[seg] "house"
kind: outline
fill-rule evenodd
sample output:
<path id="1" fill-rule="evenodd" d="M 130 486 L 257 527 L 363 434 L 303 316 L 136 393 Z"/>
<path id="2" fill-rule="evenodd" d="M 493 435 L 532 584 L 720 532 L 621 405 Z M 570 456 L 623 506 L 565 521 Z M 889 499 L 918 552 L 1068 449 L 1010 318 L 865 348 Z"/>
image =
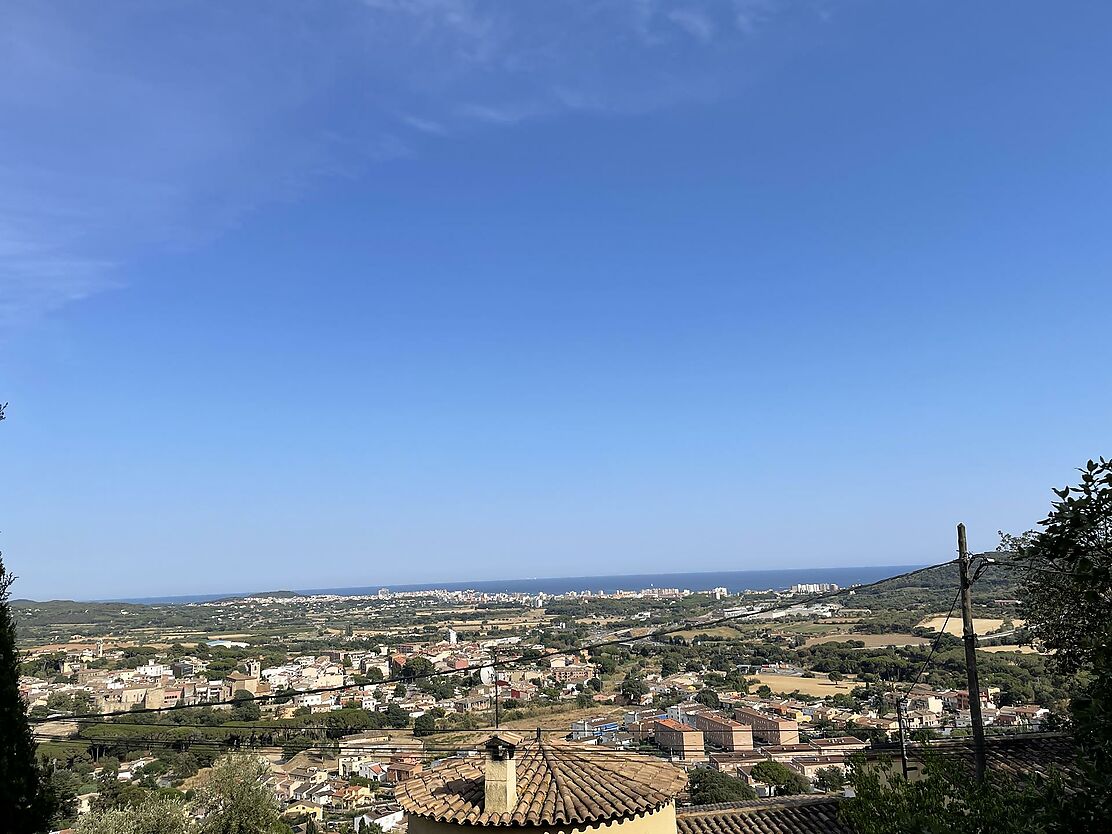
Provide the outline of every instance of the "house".
<path id="1" fill-rule="evenodd" d="M 318 804 L 308 801 L 295 801 L 283 812 L 283 816 L 293 817 L 306 815 L 314 819 L 319 822 L 323 820 L 324 811 L 323 807 Z"/>
<path id="2" fill-rule="evenodd" d="M 868 746 L 867 742 L 852 736 L 840 736 L 842 737 L 820 738 L 812 739 L 811 745 L 823 755 L 828 755 L 836 753 L 851 753 L 865 750 Z"/>
<path id="3" fill-rule="evenodd" d="M 387 782 L 393 784 L 400 784 L 404 783 L 416 775 L 422 772 L 423 768 L 422 764 L 418 761 L 412 760 L 392 760 L 387 767 Z"/>
<path id="4" fill-rule="evenodd" d="M 762 753 L 754 751 L 750 752 L 730 753 L 711 753 L 709 757 L 711 767 L 727 775 L 738 776 L 740 771 L 746 772 L 757 764 L 768 759 Z"/>
<path id="5" fill-rule="evenodd" d="M 354 809 L 371 804 L 373 797 L 373 792 L 369 787 L 349 784 L 335 791 L 333 797 L 333 804 L 341 808 Z"/>
<path id="6" fill-rule="evenodd" d="M 560 684 L 576 683 L 585 681 L 595 676 L 595 667 L 587 664 L 571 664 L 573 665 L 557 666 L 552 667 L 551 672 L 556 682 Z"/>
<path id="7" fill-rule="evenodd" d="M 593 718 L 573 722 L 571 729 L 572 740 L 579 741 L 598 737 L 617 732 L 619 725 L 617 721 L 607 718 Z"/>
<path id="8" fill-rule="evenodd" d="M 799 756 L 791 760 L 790 765 L 798 770 L 809 779 L 815 779 L 819 770 L 832 767 L 845 771 L 847 757 L 843 754 L 831 754 L 829 755 Z"/>
<path id="9" fill-rule="evenodd" d="M 605 829 L 612 834 L 676 834 L 675 796 L 687 786 L 686 773 L 660 760 L 617 751 L 601 756 L 592 748 L 578 748 L 573 745 L 539 739 L 527 742 L 514 733 L 497 733 L 485 743 L 483 760 L 447 759 L 398 787 L 397 800 L 406 814 L 409 834 L 474 834 L 483 829 L 510 826 L 524 834 L 571 834 L 589 829 Z"/>
<path id="10" fill-rule="evenodd" d="M 373 825 L 378 825 L 384 832 L 388 832 L 397 827 L 403 821 L 404 813 L 399 806 L 383 806 L 356 817 L 353 821 L 354 830 L 358 834 Z"/>

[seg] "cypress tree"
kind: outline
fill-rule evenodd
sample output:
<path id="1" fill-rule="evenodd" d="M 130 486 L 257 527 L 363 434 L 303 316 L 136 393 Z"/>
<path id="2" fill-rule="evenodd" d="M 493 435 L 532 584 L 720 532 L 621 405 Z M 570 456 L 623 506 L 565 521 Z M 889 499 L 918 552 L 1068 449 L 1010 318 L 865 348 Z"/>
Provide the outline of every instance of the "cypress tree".
<path id="1" fill-rule="evenodd" d="M 53 812 L 51 795 L 36 761 L 35 746 L 24 702 L 19 691 L 19 658 L 16 646 L 16 631 L 8 599 L 14 577 L 6 571 L 0 557 L 0 830 L 6 834 L 31 834 L 48 830 Z"/>
<path id="2" fill-rule="evenodd" d="M 16 646 L 16 630 L 9 602 L 10 587 L 15 578 L 5 570 L 0 553 L 0 831 L 4 834 L 32 834 L 49 830 L 54 808 L 51 793 L 36 761 L 35 746 L 24 702 L 19 691 L 19 657 Z M 4 408 L 0 404 L 0 421 L 4 416 Z"/>

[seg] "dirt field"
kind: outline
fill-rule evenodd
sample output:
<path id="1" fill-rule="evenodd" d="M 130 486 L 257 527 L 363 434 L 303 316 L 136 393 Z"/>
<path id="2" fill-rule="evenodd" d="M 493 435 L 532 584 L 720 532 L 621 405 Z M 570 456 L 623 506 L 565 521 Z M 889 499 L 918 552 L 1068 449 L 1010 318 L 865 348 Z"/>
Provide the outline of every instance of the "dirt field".
<path id="1" fill-rule="evenodd" d="M 705 635 L 720 639 L 739 639 L 743 636 L 739 631 L 729 626 L 709 626 L 705 628 L 698 627 L 678 632 L 673 632 L 668 636 L 675 637 L 679 637 L 686 640 L 690 640 L 695 637 L 701 635 Z"/>
<path id="2" fill-rule="evenodd" d="M 979 635 L 983 635 L 1000 628 L 1005 620 L 998 618 L 974 618 L 974 630 Z M 945 619 L 944 614 L 923 619 L 918 626 L 936 631 L 940 629 Z M 962 633 L 962 621 L 958 615 L 950 618 L 946 628 L 946 633 L 960 637 Z M 1022 619 L 1012 619 L 1013 624 L 1017 627 L 1021 627 L 1026 622 Z"/>
<path id="3" fill-rule="evenodd" d="M 863 642 L 869 648 L 879 647 L 924 645 L 930 642 L 927 638 L 919 637 L 914 635 L 893 633 L 889 634 L 840 634 L 815 637 L 808 639 L 804 646 L 811 646 L 816 644 L 854 640 Z"/>
<path id="4" fill-rule="evenodd" d="M 981 647 L 977 650 L 994 653 L 1010 653 L 1033 654 L 1039 653 L 1034 647 L 1028 645 L 1024 646 L 1011 646 L 1003 645 L 1001 646 Z"/>
<path id="5" fill-rule="evenodd" d="M 848 694 L 857 684 L 855 680 L 848 679 L 836 684 L 831 682 L 823 675 L 816 673 L 817 677 L 813 678 L 806 678 L 787 675 L 764 675 L 756 676 L 760 684 L 768 685 L 774 693 L 789 693 L 797 690 L 801 693 L 820 697 L 843 693 Z M 755 691 L 752 686 L 750 692 Z"/>

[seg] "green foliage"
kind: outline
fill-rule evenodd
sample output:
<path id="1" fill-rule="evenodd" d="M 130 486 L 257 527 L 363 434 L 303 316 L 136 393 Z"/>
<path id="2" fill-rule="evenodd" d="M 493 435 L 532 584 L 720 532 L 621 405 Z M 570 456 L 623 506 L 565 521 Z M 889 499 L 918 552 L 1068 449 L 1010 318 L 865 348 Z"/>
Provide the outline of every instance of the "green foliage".
<path id="1" fill-rule="evenodd" d="M 191 805 L 191 811 L 202 819 L 198 826 L 198 834 L 268 834 L 275 831 L 280 824 L 279 810 L 272 793 L 262 782 L 269 772 L 269 767 L 260 761 L 257 756 L 247 753 L 236 753 L 228 756 L 216 763 Z"/>
<path id="2" fill-rule="evenodd" d="M 621 693 L 628 699 L 630 703 L 639 703 L 641 698 L 649 692 L 647 684 L 639 677 L 635 676 L 631 673 L 623 681 L 620 688 Z"/>
<path id="3" fill-rule="evenodd" d="M 385 713 L 388 724 L 391 728 L 403 729 L 409 726 L 410 722 L 410 717 L 407 711 L 397 704 L 391 703 Z"/>
<path id="4" fill-rule="evenodd" d="M 775 787 L 778 794 L 787 795 L 792 795 L 810 792 L 811 786 L 809 781 L 800 773 L 781 763 L 773 761 L 762 761 L 753 767 L 750 773 L 753 779 Z"/>
<path id="5" fill-rule="evenodd" d="M 0 558 L 0 808 L 4 811 L 8 829 L 14 831 L 38 832 L 47 830 L 57 811 L 57 804 L 36 761 L 34 742 L 18 685 L 20 663 L 16 643 L 16 631 L 8 601 L 14 576 L 7 573 Z M 4 414 L 0 408 L 0 420 Z"/>
<path id="6" fill-rule="evenodd" d="M 1080 669 L 1091 663 L 1096 650 L 1107 643 L 1112 630 L 1112 462 L 1101 457 L 1099 462 L 1091 461 L 1081 471 L 1081 484 L 1053 490 L 1060 500 L 1053 502 L 1051 513 L 1041 522 L 1042 530 L 1019 537 L 1004 537 L 1003 548 L 1015 551 L 1027 570 L 1023 588 L 1027 626 L 1055 651 L 1057 661 L 1067 668 Z"/>
<path id="7" fill-rule="evenodd" d="M 695 701 L 709 707 L 717 709 L 721 706 L 721 702 L 717 692 L 709 688 L 701 691 L 695 695 Z"/>
<path id="8" fill-rule="evenodd" d="M 1022 590 L 1027 627 L 1054 652 L 1054 660 L 1063 671 L 1078 673 L 1083 685 L 1071 704 L 1075 736 L 1081 751 L 1082 784 L 1076 786 L 1080 799 L 1063 807 L 1062 822 L 1078 830 L 1112 830 L 1112 461 L 1102 457 L 1082 467 L 1080 484 L 1053 490 L 1057 498 L 1047 518 L 1040 522 L 1041 530 L 1018 537 L 1003 536 L 1002 549 L 1014 552 L 1026 571 Z"/>
<path id="9" fill-rule="evenodd" d="M 717 770 L 708 768 L 696 768 L 689 774 L 689 789 L 692 802 L 697 805 L 748 800 L 757 798 L 755 791 L 741 779 L 729 776 Z"/>
<path id="10" fill-rule="evenodd" d="M 815 779 L 817 787 L 821 790 L 830 792 L 839 791 L 843 788 L 846 783 L 846 777 L 843 769 L 835 766 L 830 766 L 818 769 Z"/>
<path id="11" fill-rule="evenodd" d="M 435 733 L 437 728 L 436 721 L 433 715 L 426 713 L 417 718 L 413 724 L 413 732 L 414 736 L 421 737 L 431 735 Z"/>
<path id="12" fill-rule="evenodd" d="M 94 811 L 81 819 L 77 827 L 77 834 L 193 834 L 196 828 L 183 803 L 170 798 L 154 796 L 147 794 L 141 803 L 133 806 Z"/>
<path id="13" fill-rule="evenodd" d="M 233 695 L 233 700 L 235 703 L 230 712 L 232 720 L 236 721 L 249 722 L 258 721 L 261 716 L 261 708 L 255 701 L 255 696 L 251 693 L 245 690 L 237 690 Z"/>
<path id="14" fill-rule="evenodd" d="M 923 779 L 906 781 L 885 767 L 866 765 L 860 760 L 852 770 L 850 779 L 856 797 L 842 804 L 840 816 L 857 834 L 1032 834 L 1057 830 L 1051 825 L 1047 795 L 1061 791 L 1059 786 L 1014 781 L 992 773 L 983 785 L 978 785 L 960 760 L 927 757 Z"/>
<path id="15" fill-rule="evenodd" d="M 436 670 L 433 663 L 424 657 L 410 657 L 406 661 L 401 670 L 402 677 L 408 680 L 413 680 L 426 678 Z"/>

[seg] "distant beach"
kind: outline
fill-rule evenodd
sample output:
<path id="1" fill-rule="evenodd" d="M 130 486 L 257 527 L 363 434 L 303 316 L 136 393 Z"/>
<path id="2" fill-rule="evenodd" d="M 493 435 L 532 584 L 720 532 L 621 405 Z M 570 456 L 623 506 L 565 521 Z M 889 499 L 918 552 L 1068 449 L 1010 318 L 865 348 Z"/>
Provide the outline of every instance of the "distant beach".
<path id="1" fill-rule="evenodd" d="M 612 593 L 619 590 L 635 591 L 651 587 L 686 589 L 700 592 L 723 586 L 732 594 L 745 590 L 786 589 L 796 584 L 817 583 L 832 583 L 842 586 L 872 582 L 902 573 L 922 565 L 892 565 L 768 570 L 723 571 L 538 578 L 472 581 L 434 582 L 309 589 L 293 589 L 302 594 L 331 594 L 349 596 L 376 594 L 382 587 L 397 592 L 441 589 L 452 590 L 472 590 L 489 593 L 560 594 L 585 591 Z M 253 592 L 121 599 L 113 601 L 152 604 L 182 604 L 245 596 L 264 590 Z"/>

